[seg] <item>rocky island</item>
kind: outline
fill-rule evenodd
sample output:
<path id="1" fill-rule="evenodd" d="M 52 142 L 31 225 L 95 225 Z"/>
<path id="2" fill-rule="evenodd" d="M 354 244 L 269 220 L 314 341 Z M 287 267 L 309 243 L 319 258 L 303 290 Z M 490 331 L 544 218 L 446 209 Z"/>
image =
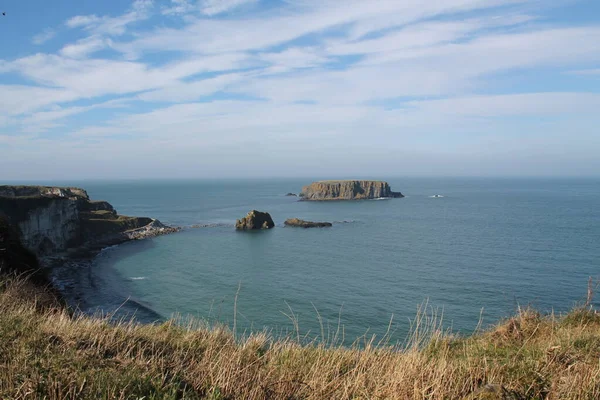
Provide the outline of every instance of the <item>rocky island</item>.
<path id="1" fill-rule="evenodd" d="M 112 205 L 105 201 L 92 201 L 84 189 L 68 187 L 25 186 L 0 186 L 0 217 L 15 230 L 23 246 L 41 258 L 67 255 L 75 253 L 89 253 L 107 246 L 122 243 L 126 241 L 151 237 L 178 231 L 179 229 L 166 226 L 154 219 L 146 217 L 132 217 L 119 215 Z"/>
<path id="2" fill-rule="evenodd" d="M 383 181 L 361 180 L 329 180 L 325 181 L 319 181 L 303 187 L 300 197 L 304 200 L 311 201 L 338 200 L 356 200 L 382 198 L 398 198 L 405 197 L 399 192 L 393 192 L 387 182 Z"/>
<path id="3" fill-rule="evenodd" d="M 253 230 L 270 229 L 274 227 L 275 225 L 270 214 L 267 212 L 263 212 L 255 210 L 251 210 L 245 217 L 237 220 L 235 226 L 237 230 Z"/>
<path id="4" fill-rule="evenodd" d="M 290 218 L 292 219 L 287 219 L 284 223 L 285 226 L 300 227 L 304 228 L 327 227 L 331 227 L 333 223 L 327 222 L 319 222 L 307 221 L 297 218 Z"/>

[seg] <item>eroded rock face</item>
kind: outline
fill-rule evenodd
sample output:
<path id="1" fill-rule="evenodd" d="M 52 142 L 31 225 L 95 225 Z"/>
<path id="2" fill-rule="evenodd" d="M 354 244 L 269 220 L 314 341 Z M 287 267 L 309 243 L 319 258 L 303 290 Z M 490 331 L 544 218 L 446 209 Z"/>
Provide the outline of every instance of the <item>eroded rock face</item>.
<path id="1" fill-rule="evenodd" d="M 62 298 L 59 293 L 52 286 L 52 281 L 46 270 L 42 269 L 35 254 L 23 246 L 20 240 L 18 231 L 12 225 L 6 216 L 0 215 L 0 274 L 4 283 L 7 275 L 8 279 L 17 276 L 17 284 L 13 280 L 12 288 L 17 290 L 4 291 L 2 296 L 10 296 L 19 303 L 23 303 L 34 300 L 37 309 L 55 308 L 63 306 Z"/>
<path id="2" fill-rule="evenodd" d="M 336 181 L 319 181 L 303 187 L 300 197 L 304 200 L 314 201 L 331 200 L 354 200 L 383 198 L 396 198 L 405 197 L 399 192 L 393 192 L 387 182 L 381 181 L 359 180 L 341 180 Z"/>
<path id="3" fill-rule="evenodd" d="M 26 273 L 30 271 L 36 271 L 39 267 L 37 259 L 34 254 L 25 248 L 21 243 L 18 232 L 11 225 L 9 220 L 4 216 L 0 215 L 0 274 L 5 273 Z"/>
<path id="4" fill-rule="evenodd" d="M 287 219 L 284 223 L 284 225 L 289 226 L 295 227 L 310 228 L 331 227 L 333 223 L 325 222 L 318 222 L 306 221 L 301 219 L 295 218 L 290 218 L 292 219 Z"/>
<path id="5" fill-rule="evenodd" d="M 243 218 L 236 221 L 236 230 L 251 230 L 270 229 L 274 227 L 274 223 L 269 213 L 265 212 L 261 212 L 256 210 L 252 210 Z"/>
<path id="6" fill-rule="evenodd" d="M 119 243 L 129 240 L 169 233 L 177 229 L 164 226 L 152 218 L 122 216 L 107 202 L 90 200 L 85 190 L 77 188 L 70 188 L 35 186 L 0 186 L 0 211 L 19 233 L 20 242 L 39 257 L 51 256 L 71 250 L 89 247 L 101 247 Z"/>

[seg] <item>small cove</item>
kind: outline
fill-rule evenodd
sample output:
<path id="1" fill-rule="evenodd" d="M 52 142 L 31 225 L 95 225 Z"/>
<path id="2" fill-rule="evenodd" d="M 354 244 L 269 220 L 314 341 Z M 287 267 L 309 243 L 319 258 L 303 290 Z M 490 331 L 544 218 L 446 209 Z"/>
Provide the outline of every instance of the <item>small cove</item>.
<path id="1" fill-rule="evenodd" d="M 105 250 L 92 262 L 66 277 L 87 312 L 133 311 L 139 320 L 149 322 L 180 314 L 232 325 L 234 317 L 234 300 L 239 287 L 236 322 L 240 330 L 272 330 L 279 333 L 291 330 L 290 309 L 295 313 L 301 332 L 318 335 L 320 328 L 316 309 L 332 331 L 340 324 L 348 341 L 366 333 L 384 335 L 392 318 L 395 338 L 402 340 L 419 305 L 426 302 L 443 313 L 446 326 L 468 334 L 476 327 L 482 308 L 484 325 L 511 314 L 517 306 L 533 305 L 544 311 L 565 311 L 585 296 L 587 276 L 598 276 L 600 251 L 596 243 L 600 235 L 598 202 L 600 187 L 598 180 L 538 179 L 489 179 L 387 178 L 393 190 L 403 191 L 407 198 L 382 201 L 304 203 L 284 194 L 297 191 L 311 180 L 209 181 L 68 182 L 86 188 L 93 198 L 108 200 L 123 214 L 153 216 L 168 224 L 183 226 L 207 225 L 177 234 L 129 243 Z M 277 226 L 271 231 L 251 233 L 234 232 L 233 223 L 253 208 L 270 212 Z M 294 217 L 334 223 L 332 228 L 302 229 L 283 227 L 283 220 Z"/>

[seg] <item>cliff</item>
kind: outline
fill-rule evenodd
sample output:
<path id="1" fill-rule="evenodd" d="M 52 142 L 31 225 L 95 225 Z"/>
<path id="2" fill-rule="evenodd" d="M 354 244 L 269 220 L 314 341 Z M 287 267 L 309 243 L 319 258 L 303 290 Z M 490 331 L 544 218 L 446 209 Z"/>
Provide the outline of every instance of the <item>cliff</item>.
<path id="1" fill-rule="evenodd" d="M 323 200 L 353 200 L 382 198 L 396 198 L 405 197 L 399 192 L 393 192 L 387 182 L 382 181 L 360 180 L 332 180 L 330 181 L 319 181 L 303 187 L 302 191 L 300 195 L 304 200 L 318 201 Z"/>
<path id="2" fill-rule="evenodd" d="M 79 250 L 90 250 L 131 240 L 172 232 L 177 229 L 164 226 L 159 221 L 144 217 L 130 217 L 117 214 L 116 210 L 109 203 L 102 201 L 92 201 L 85 190 L 78 188 L 46 187 L 41 186 L 0 186 L 0 213 L 16 230 L 23 246 L 32 251 L 39 257 L 44 257 Z"/>

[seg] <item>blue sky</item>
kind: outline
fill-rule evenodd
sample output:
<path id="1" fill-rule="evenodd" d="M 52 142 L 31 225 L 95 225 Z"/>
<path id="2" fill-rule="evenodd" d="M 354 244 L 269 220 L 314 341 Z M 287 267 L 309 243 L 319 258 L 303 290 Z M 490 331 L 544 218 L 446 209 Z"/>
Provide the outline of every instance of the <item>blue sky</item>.
<path id="1" fill-rule="evenodd" d="M 409 0 L 152 0 L 87 2 L 71 0 L 0 0 L 2 45 L 0 55 L 0 179 L 170 178 L 211 177 L 444 175 L 449 176 L 599 176 L 600 167 L 600 2 L 596 0 L 455 0 L 433 1 Z"/>

